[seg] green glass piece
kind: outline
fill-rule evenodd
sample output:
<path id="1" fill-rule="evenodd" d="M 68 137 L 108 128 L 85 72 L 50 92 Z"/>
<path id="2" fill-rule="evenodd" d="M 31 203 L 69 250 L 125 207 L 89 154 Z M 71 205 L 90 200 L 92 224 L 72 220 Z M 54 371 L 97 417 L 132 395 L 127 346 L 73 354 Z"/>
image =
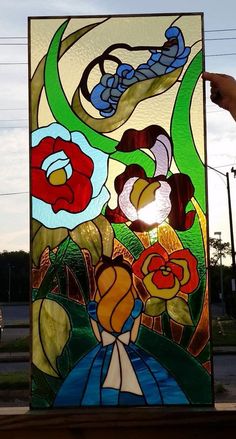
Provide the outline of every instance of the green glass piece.
<path id="1" fill-rule="evenodd" d="M 205 405 L 212 403 L 211 389 L 212 387 L 211 378 L 209 374 L 201 365 L 197 360 L 186 351 L 170 340 L 142 326 L 138 337 L 137 344 L 158 359 L 158 361 L 172 373 L 178 381 L 181 386 L 185 391 L 191 403 Z"/>
<path id="2" fill-rule="evenodd" d="M 173 140 L 175 161 L 180 171 L 189 175 L 195 188 L 195 196 L 203 210 L 205 212 L 206 208 L 205 189 L 205 168 L 199 156 L 195 146 L 190 123 L 190 108 L 192 100 L 192 94 L 198 80 L 202 72 L 202 52 L 200 51 L 191 62 L 181 82 L 177 95 L 173 114 L 171 122 L 171 135 Z"/>
<path id="3" fill-rule="evenodd" d="M 114 230 L 116 239 L 120 241 L 128 250 L 135 259 L 137 259 L 140 255 L 144 249 L 144 247 L 142 243 L 135 233 L 130 230 L 126 224 L 116 224 L 112 224 Z"/>

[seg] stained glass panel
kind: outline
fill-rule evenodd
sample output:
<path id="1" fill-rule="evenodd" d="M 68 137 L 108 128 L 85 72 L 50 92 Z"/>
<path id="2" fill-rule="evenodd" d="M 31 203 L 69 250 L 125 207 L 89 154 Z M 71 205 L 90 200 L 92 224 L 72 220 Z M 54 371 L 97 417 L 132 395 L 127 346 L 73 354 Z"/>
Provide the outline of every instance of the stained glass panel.
<path id="1" fill-rule="evenodd" d="M 206 273 L 207 257 L 206 187 L 203 88 L 201 74 L 203 70 L 202 14 L 173 14 L 165 15 L 30 18 L 29 22 L 30 54 L 31 195 L 32 313 L 32 408 L 97 406 L 212 405 L 212 388 L 207 277 Z"/>

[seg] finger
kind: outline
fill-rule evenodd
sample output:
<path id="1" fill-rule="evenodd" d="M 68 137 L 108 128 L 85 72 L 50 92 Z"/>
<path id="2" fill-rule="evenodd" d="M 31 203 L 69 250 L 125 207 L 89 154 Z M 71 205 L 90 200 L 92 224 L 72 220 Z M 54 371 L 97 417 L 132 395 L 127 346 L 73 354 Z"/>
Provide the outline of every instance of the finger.
<path id="1" fill-rule="evenodd" d="M 202 79 L 209 81 L 214 81 L 215 78 L 217 74 L 208 72 L 203 72 L 202 75 Z"/>

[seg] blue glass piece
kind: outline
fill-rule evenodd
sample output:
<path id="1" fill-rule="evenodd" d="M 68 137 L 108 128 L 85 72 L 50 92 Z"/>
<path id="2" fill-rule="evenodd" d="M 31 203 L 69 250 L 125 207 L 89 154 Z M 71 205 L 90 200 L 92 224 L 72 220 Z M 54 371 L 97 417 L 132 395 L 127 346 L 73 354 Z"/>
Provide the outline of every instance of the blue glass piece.
<path id="1" fill-rule="evenodd" d="M 90 96 L 91 102 L 98 110 L 103 110 L 109 107 L 109 104 L 106 102 L 102 100 L 101 96 L 104 91 L 105 91 L 105 87 L 100 84 L 97 84 L 93 89 Z"/>
<path id="2" fill-rule="evenodd" d="M 149 68 L 148 64 L 142 64 L 138 66 L 138 70 L 141 69 L 149 69 Z"/>
<path id="3" fill-rule="evenodd" d="M 115 112 L 115 109 L 110 109 L 109 111 L 105 112 L 106 111 L 102 111 L 101 110 L 100 115 L 104 117 L 108 117 L 112 116 Z"/>
<path id="4" fill-rule="evenodd" d="M 161 57 L 161 53 L 159 52 L 155 52 L 157 53 L 153 53 L 151 57 L 152 60 L 156 62 L 159 61 L 160 57 Z"/>
<path id="5" fill-rule="evenodd" d="M 118 86 L 118 90 L 119 90 L 123 93 L 127 88 L 128 87 L 123 84 L 119 84 Z"/>
<path id="6" fill-rule="evenodd" d="M 186 59 L 187 58 L 183 59 L 185 60 L 178 58 L 176 59 L 175 59 L 171 65 L 171 67 L 176 68 L 182 67 L 185 63 Z"/>
<path id="7" fill-rule="evenodd" d="M 161 405 L 162 401 L 158 385 L 151 371 L 146 365 L 140 356 L 133 348 L 133 344 L 129 344 L 127 351 L 134 367 L 139 383 L 144 395 L 147 404 L 152 405 Z"/>
<path id="8" fill-rule="evenodd" d="M 136 299 L 135 302 L 133 309 L 131 314 L 133 318 L 137 318 L 140 314 L 142 312 L 143 306 L 142 301 L 140 299 Z"/>
<path id="9" fill-rule="evenodd" d="M 136 351 L 138 355 L 140 355 L 147 366 L 152 372 L 153 376 L 158 384 L 162 397 L 164 404 L 189 404 L 188 400 L 184 393 L 174 378 L 169 374 L 167 370 L 162 367 L 158 361 L 144 351 L 139 348 L 135 345 L 132 345 L 132 348 Z"/>
<path id="10" fill-rule="evenodd" d="M 100 405 L 101 403 L 101 382 L 102 368 L 104 359 L 104 355 L 106 351 L 106 348 L 102 348 L 98 353 L 95 358 L 93 365 L 93 367 L 91 368 L 87 384 L 81 404 L 81 405 L 88 406 Z"/>
<path id="11" fill-rule="evenodd" d="M 121 77 L 131 78 L 133 76 L 134 72 L 134 71 L 133 67 L 129 64 L 121 64 L 117 69 L 117 74 Z"/>
<path id="12" fill-rule="evenodd" d="M 101 380 L 101 385 L 103 384 L 106 378 L 107 374 L 110 364 L 111 357 L 114 346 L 115 345 L 108 345 L 107 347 L 106 354 L 105 354 L 103 366 Z"/>
<path id="13" fill-rule="evenodd" d="M 122 332 L 123 333 L 131 330 L 134 323 L 134 319 L 130 316 L 126 321 L 123 326 L 122 329 L 121 333 Z"/>
<path id="14" fill-rule="evenodd" d="M 93 301 L 89 302 L 87 309 L 89 314 L 92 319 L 97 321 L 97 302 Z"/>
<path id="15" fill-rule="evenodd" d="M 181 55 L 178 57 L 179 59 L 186 58 L 188 57 L 191 51 L 192 50 L 188 47 L 186 47 Z"/>
<path id="16" fill-rule="evenodd" d="M 180 29 L 177 27 L 174 26 L 170 27 L 166 30 L 165 35 L 167 39 L 175 38 L 179 36 L 180 32 Z"/>
<path id="17" fill-rule="evenodd" d="M 87 382 L 90 373 L 90 369 L 94 362 L 95 357 L 100 350 L 100 345 L 98 345 L 89 352 L 86 356 L 82 358 L 72 370 L 67 377 L 63 383 L 57 394 L 56 398 L 54 402 L 54 407 L 64 407 L 68 406 L 73 407 L 80 406 L 83 395 Z"/>
<path id="18" fill-rule="evenodd" d="M 120 394 L 119 401 L 119 405 L 134 406 L 141 406 L 146 405 L 144 396 L 133 394 L 129 392 L 121 392 Z"/>
<path id="19" fill-rule="evenodd" d="M 106 388 L 102 388 L 101 391 L 101 405 L 104 406 L 115 406 L 119 405 L 119 390 L 115 389 Z"/>
<path id="20" fill-rule="evenodd" d="M 169 67 L 166 69 L 166 73 L 169 73 L 175 70 L 173 67 Z"/>

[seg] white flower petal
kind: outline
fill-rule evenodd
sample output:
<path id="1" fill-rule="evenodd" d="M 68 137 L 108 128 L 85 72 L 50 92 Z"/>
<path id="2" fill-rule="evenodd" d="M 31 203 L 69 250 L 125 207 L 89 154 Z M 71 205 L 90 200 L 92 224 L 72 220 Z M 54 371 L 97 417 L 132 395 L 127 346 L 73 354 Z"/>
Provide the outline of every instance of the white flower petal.
<path id="1" fill-rule="evenodd" d="M 61 125 L 57 123 L 53 123 L 47 127 L 43 127 L 38 129 L 32 133 L 32 147 L 37 146 L 40 142 L 40 141 L 46 137 L 50 137 L 55 138 L 59 137 L 63 139 L 63 140 L 70 141 L 71 137 L 70 133 L 66 128 Z"/>
<path id="2" fill-rule="evenodd" d="M 139 210 L 138 213 L 138 219 L 139 219 L 150 225 L 156 223 L 161 224 L 168 216 L 170 212 L 171 208 L 170 196 L 171 188 L 167 182 L 160 181 L 161 187 L 156 190 L 155 195 L 155 200 Z"/>
<path id="3" fill-rule="evenodd" d="M 67 160 L 58 160 L 50 165 L 47 170 L 46 176 L 49 177 L 51 173 L 57 170 L 65 168 L 69 163 L 70 162 L 69 159 L 65 159 Z"/>
<path id="4" fill-rule="evenodd" d="M 156 163 L 156 167 L 154 176 L 162 175 L 166 176 L 171 164 L 172 156 L 172 147 L 168 137 L 162 134 L 158 136 L 154 145 L 151 149 L 155 157 Z"/>
<path id="5" fill-rule="evenodd" d="M 71 230 L 75 228 L 78 225 L 82 223 L 97 217 L 101 213 L 101 209 L 108 200 L 110 195 L 107 189 L 104 186 L 96 198 L 92 198 L 87 208 L 83 211 L 75 214 L 62 210 L 56 213 L 53 212 L 51 205 L 41 200 L 34 197 L 32 199 L 32 217 L 36 219 L 42 223 L 46 227 L 54 229 L 54 228 L 65 227 Z"/>
<path id="6" fill-rule="evenodd" d="M 48 171 L 49 166 L 58 160 L 69 160 L 67 156 L 64 152 L 65 151 L 58 151 L 58 152 L 50 154 L 50 155 L 46 157 L 41 166 L 42 169 L 46 171 L 47 169 Z"/>
<path id="7" fill-rule="evenodd" d="M 130 200 L 130 194 L 133 188 L 134 183 L 138 180 L 138 177 L 132 177 L 126 182 L 120 195 L 119 196 L 119 205 L 121 209 L 126 216 L 130 221 L 134 221 L 138 219 L 137 212 L 137 211 L 133 205 Z"/>

